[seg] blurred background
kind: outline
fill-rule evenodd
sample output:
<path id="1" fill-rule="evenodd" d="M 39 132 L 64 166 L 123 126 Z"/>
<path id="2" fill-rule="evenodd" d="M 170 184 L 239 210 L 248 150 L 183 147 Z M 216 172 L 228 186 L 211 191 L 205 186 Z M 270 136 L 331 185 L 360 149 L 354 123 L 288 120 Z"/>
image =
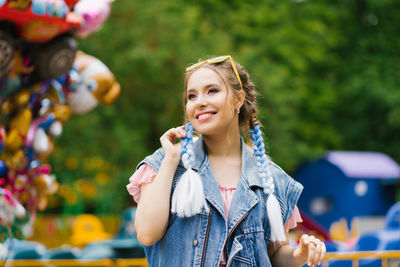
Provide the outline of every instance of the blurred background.
<path id="1" fill-rule="evenodd" d="M 118 0 L 112 4 L 111 14 L 99 31 L 84 39 L 78 39 L 78 48 L 88 54 L 94 55 L 110 69 L 121 86 L 121 97 L 111 106 L 100 105 L 90 112 L 82 115 L 75 115 L 64 126 L 62 135 L 54 140 L 54 152 L 48 160 L 60 186 L 57 193 L 50 195 L 47 209 L 38 213 L 35 234 L 46 240 L 46 234 L 57 229 L 66 229 L 71 224 L 67 217 L 90 212 L 102 218 L 108 232 L 115 233 L 120 215 L 126 208 L 135 205 L 125 186 L 140 160 L 160 146 L 159 138 L 167 129 L 183 124 L 182 95 L 184 69 L 201 58 L 229 54 L 248 71 L 259 93 L 258 106 L 268 152 L 274 161 L 293 177 L 298 167 L 323 157 L 327 151 L 380 151 L 400 163 L 400 36 L 400 2 L 394 0 L 282 1 L 221 1 L 215 0 L 193 1 L 150 0 L 146 1 Z M 396 180 L 391 185 L 396 200 L 400 201 L 399 184 Z M 70 237 L 70 233 L 53 232 L 60 237 L 59 242 Z M 322 188 L 312 188 L 317 192 Z"/>
<path id="2" fill-rule="evenodd" d="M 272 159 L 291 175 L 302 162 L 316 159 L 329 150 L 379 151 L 387 154 L 398 162 L 400 158 L 400 49 L 400 25 L 399 2 L 394 0 L 320 1 L 169 1 L 161 0 L 141 1 L 119 0 L 113 3 L 110 16 L 101 29 L 87 38 L 79 40 L 79 49 L 98 58 L 109 67 L 121 85 L 121 97 L 111 106 L 99 106 L 89 113 L 74 117 L 64 125 L 64 132 L 55 142 L 56 148 L 49 160 L 62 187 L 50 199 L 46 213 L 73 213 L 119 214 L 126 207 L 134 204 L 125 187 L 138 162 L 160 146 L 159 137 L 169 128 L 182 124 L 183 116 L 181 96 L 183 89 L 183 76 L 185 67 L 201 58 L 229 54 L 247 69 L 260 94 L 258 102 L 267 147 Z"/>

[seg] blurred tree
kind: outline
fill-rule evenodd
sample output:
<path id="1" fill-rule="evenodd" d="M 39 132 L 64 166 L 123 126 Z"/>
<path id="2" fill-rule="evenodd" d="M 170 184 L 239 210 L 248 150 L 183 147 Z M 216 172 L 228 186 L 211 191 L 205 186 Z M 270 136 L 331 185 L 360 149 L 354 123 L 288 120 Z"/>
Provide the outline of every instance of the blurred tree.
<path id="1" fill-rule="evenodd" d="M 203 1 L 161 0 L 139 1 L 118 0 L 114 2 L 111 15 L 100 31 L 79 42 L 81 50 L 98 58 L 108 66 L 121 84 L 123 94 L 113 106 L 100 106 L 88 114 L 73 117 L 65 126 L 63 135 L 57 141 L 57 150 L 51 159 L 54 171 L 62 183 L 68 184 L 85 204 L 85 209 L 100 213 L 119 212 L 133 202 L 124 188 L 138 161 L 159 147 L 159 138 L 167 129 L 181 124 L 183 120 L 181 94 L 183 90 L 183 76 L 185 67 L 201 58 L 226 54 L 230 54 L 247 69 L 261 94 L 258 102 L 268 148 L 273 160 L 290 173 L 301 161 L 318 156 L 330 149 L 373 150 L 385 152 L 398 159 L 400 155 L 400 143 L 397 138 L 400 128 L 399 52 L 400 40 L 398 35 L 400 22 L 399 5 L 395 0 L 319 1 L 271 1 L 207 0 Z M 74 182 L 80 178 L 96 185 L 96 192 L 93 198 L 85 197 Z M 93 158 L 101 159 L 100 170 L 84 168 L 84 163 Z M 75 169 L 66 168 L 67 158 L 76 158 L 78 163 Z"/>
<path id="2" fill-rule="evenodd" d="M 398 161 L 400 157 L 400 143 L 398 137 L 400 130 L 400 36 L 393 33 L 400 32 L 400 13 L 398 12 L 400 5 L 399 1 L 383 1 L 359 0 L 350 2 L 342 1 L 341 26 L 343 35 L 348 37 L 336 48 L 339 61 L 336 70 L 338 79 L 337 84 L 339 91 L 338 101 L 335 110 L 335 119 L 332 124 L 338 129 L 344 130 L 342 138 L 342 147 L 346 149 L 361 150 L 375 150 L 385 152 L 392 156 Z"/>

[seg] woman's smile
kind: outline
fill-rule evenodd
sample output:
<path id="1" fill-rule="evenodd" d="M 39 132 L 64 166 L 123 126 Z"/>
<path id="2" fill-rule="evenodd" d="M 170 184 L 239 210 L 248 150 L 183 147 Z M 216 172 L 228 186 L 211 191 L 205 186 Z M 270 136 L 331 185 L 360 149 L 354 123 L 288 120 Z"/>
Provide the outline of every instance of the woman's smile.
<path id="1" fill-rule="evenodd" d="M 217 114 L 217 112 L 209 111 L 203 111 L 205 112 L 200 112 L 196 114 L 196 117 L 198 121 L 202 122 L 206 121 L 211 118 L 216 114 Z"/>

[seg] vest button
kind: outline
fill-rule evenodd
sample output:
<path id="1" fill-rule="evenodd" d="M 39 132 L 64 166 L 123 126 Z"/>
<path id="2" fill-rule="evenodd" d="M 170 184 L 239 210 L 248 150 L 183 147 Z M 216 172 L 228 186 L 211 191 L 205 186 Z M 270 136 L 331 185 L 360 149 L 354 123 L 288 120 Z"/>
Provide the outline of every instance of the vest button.
<path id="1" fill-rule="evenodd" d="M 198 241 L 196 240 L 193 241 L 193 246 L 197 246 L 198 245 Z"/>

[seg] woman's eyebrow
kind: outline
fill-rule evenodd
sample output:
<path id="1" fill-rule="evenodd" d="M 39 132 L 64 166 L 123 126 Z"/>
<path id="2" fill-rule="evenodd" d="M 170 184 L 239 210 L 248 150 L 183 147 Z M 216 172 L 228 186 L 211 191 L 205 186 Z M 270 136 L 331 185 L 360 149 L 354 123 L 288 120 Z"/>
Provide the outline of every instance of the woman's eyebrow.
<path id="1" fill-rule="evenodd" d="M 214 84 L 210 84 L 208 85 L 207 85 L 203 88 L 208 88 L 206 89 L 213 87 L 215 87 L 220 88 L 221 86 L 222 85 Z"/>
<path id="2" fill-rule="evenodd" d="M 197 90 L 193 88 L 189 89 L 187 89 L 187 94 L 195 92 L 197 92 Z"/>

